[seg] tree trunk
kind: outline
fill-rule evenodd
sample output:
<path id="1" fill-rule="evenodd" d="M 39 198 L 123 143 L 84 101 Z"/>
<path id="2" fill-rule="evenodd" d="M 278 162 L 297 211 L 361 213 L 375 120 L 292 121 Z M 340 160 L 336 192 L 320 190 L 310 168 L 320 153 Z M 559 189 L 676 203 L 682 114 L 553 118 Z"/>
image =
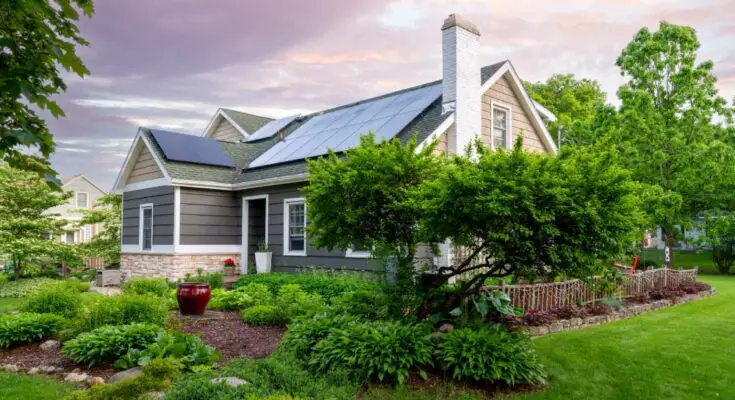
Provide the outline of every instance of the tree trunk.
<path id="1" fill-rule="evenodd" d="M 662 228 L 664 239 L 665 244 L 664 253 L 664 263 L 667 268 L 673 268 L 674 262 L 674 257 L 673 250 L 676 242 L 673 229 Z"/>

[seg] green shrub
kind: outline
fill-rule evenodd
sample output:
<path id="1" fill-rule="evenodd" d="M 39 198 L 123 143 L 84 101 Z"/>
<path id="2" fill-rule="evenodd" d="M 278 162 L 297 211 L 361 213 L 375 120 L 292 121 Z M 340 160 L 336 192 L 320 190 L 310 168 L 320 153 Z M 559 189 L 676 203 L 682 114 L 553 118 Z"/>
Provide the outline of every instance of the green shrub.
<path id="1" fill-rule="evenodd" d="M 288 284 L 298 284 L 306 293 L 315 293 L 320 295 L 327 301 L 348 291 L 364 290 L 380 290 L 381 285 L 374 280 L 367 277 L 363 274 L 353 273 L 338 273 L 318 272 L 300 273 L 285 273 L 251 274 L 245 275 L 238 279 L 233 285 L 234 288 L 239 288 L 252 283 L 258 283 L 266 285 L 272 294 L 277 294 L 281 287 Z"/>
<path id="2" fill-rule="evenodd" d="M 89 291 L 91 287 L 90 283 L 81 281 L 74 279 L 67 279 L 65 280 L 59 281 L 49 284 L 56 287 L 78 293 L 84 293 Z"/>
<path id="3" fill-rule="evenodd" d="M 254 306 L 261 305 L 273 305 L 275 300 L 273 295 L 266 285 L 258 283 L 252 283 L 235 289 L 236 291 L 247 294 L 252 300 Z"/>
<path id="4" fill-rule="evenodd" d="M 380 290 L 359 290 L 347 292 L 337 297 L 332 298 L 332 312 L 349 314 L 370 320 L 380 320 L 390 318 L 392 298 Z"/>
<path id="5" fill-rule="evenodd" d="M 154 360 L 143 368 L 142 374 L 136 377 L 123 380 L 103 385 L 98 385 L 86 390 L 81 390 L 73 392 L 63 399 L 68 400 L 138 400 L 149 399 L 148 393 L 154 391 L 161 391 L 166 389 L 170 384 L 170 382 L 180 374 L 178 366 L 168 360 Z"/>
<path id="6" fill-rule="evenodd" d="M 348 325 L 357 321 L 356 317 L 350 315 L 321 312 L 314 315 L 309 318 L 304 318 L 298 319 L 290 326 L 280 346 L 301 360 L 307 360 L 317 343 L 328 336 L 333 329 L 343 329 Z"/>
<path id="7" fill-rule="evenodd" d="M 8 282 L 8 275 L 4 273 L 0 273 L 0 288 Z"/>
<path id="8" fill-rule="evenodd" d="M 31 295 L 23 306 L 24 311 L 35 313 L 47 313 L 59 315 L 68 318 L 73 318 L 80 314 L 82 310 L 82 300 L 79 294 L 61 285 L 50 285 Z"/>
<path id="9" fill-rule="evenodd" d="M 243 310 L 241 315 L 243 320 L 246 324 L 257 325 L 285 325 L 288 321 L 288 317 L 279 307 L 264 305 L 259 305 Z"/>
<path id="10" fill-rule="evenodd" d="M 202 273 L 201 268 L 195 276 L 190 275 L 186 275 L 184 282 L 190 282 L 207 283 L 211 289 L 219 289 L 224 287 L 224 272 Z"/>
<path id="11" fill-rule="evenodd" d="M 210 366 L 219 359 L 219 354 L 216 349 L 203 343 L 199 337 L 174 332 L 158 336 L 157 340 L 142 350 L 136 348 L 132 348 L 122 357 L 115 362 L 114 367 L 121 369 L 128 369 L 137 366 L 144 366 L 148 364 L 153 360 L 168 359 L 174 362 L 182 368 L 190 370 L 194 367 L 201 366 Z"/>
<path id="12" fill-rule="evenodd" d="M 232 290 L 226 291 L 223 289 L 214 289 L 212 292 L 212 297 L 207 307 L 208 309 L 217 310 L 241 310 L 255 305 L 255 302 L 251 296 L 243 291 L 239 290 Z"/>
<path id="13" fill-rule="evenodd" d="M 54 283 L 58 281 L 48 278 L 32 278 L 28 279 L 22 279 L 8 282 L 0 288 L 0 298 L 11 297 L 26 297 L 36 292 L 49 283 Z"/>
<path id="14" fill-rule="evenodd" d="M 342 329 L 333 329 L 328 336 L 316 344 L 309 364 L 322 371 L 344 367 L 357 377 L 363 379 L 404 383 L 410 368 L 419 368 L 419 373 L 425 377 L 425 372 L 421 368 L 431 364 L 433 346 L 430 338 L 431 330 L 427 325 L 405 325 L 398 322 L 376 321 L 378 322 L 361 322 L 349 324 Z"/>
<path id="15" fill-rule="evenodd" d="M 70 278 L 74 278 L 79 280 L 83 282 L 90 282 L 95 280 L 97 273 L 97 269 L 91 268 L 84 268 L 86 269 L 81 269 L 77 271 L 71 272 L 69 275 Z"/>
<path id="16" fill-rule="evenodd" d="M 106 296 L 97 300 L 90 304 L 88 313 L 85 318 L 78 320 L 76 324 L 76 332 L 83 332 L 90 331 L 96 328 L 107 325 L 124 325 L 136 323 L 148 323 L 160 326 L 164 325 L 168 317 L 168 310 L 166 302 L 162 302 L 160 298 L 142 295 L 127 295 Z"/>
<path id="17" fill-rule="evenodd" d="M 530 340 L 525 335 L 510 333 L 500 325 L 485 325 L 478 329 L 467 328 L 457 329 L 445 335 L 439 347 L 438 358 L 443 367 L 451 372 L 453 378 L 463 380 L 470 380 L 480 382 L 504 383 L 510 385 L 526 383 L 536 384 L 545 382 L 545 376 L 542 365 L 538 361 Z"/>
<path id="18" fill-rule="evenodd" d="M 166 297 L 169 293 L 169 286 L 168 281 L 164 278 L 148 278 L 143 277 L 139 278 L 135 278 L 125 281 L 122 286 L 122 291 L 127 294 L 150 295 L 161 297 Z"/>
<path id="19" fill-rule="evenodd" d="M 302 290 L 298 284 L 287 284 L 280 288 L 276 301 L 277 306 L 291 319 L 303 315 L 310 315 L 324 308 L 324 302 L 322 298 L 319 294 L 310 294 Z"/>
<path id="20" fill-rule="evenodd" d="M 76 363 L 87 363 L 91 366 L 97 364 L 115 361 L 127 353 L 129 349 L 143 349 L 156 341 L 163 331 L 160 327 L 148 324 L 134 324 L 118 326 L 106 326 L 98 328 L 90 332 L 83 333 L 71 340 L 64 343 L 62 353 L 66 356 L 73 359 Z"/>
<path id="21" fill-rule="evenodd" d="M 200 400 L 204 399 L 213 400 L 232 400 L 236 399 L 235 390 L 224 382 L 213 383 L 209 377 L 195 377 L 188 376 L 183 379 L 177 381 L 172 385 L 171 389 L 166 392 L 165 400 Z"/>
<path id="22" fill-rule="evenodd" d="M 38 314 L 27 313 L 23 314 L 6 314 L 0 315 L 0 348 L 7 348 L 11 346 L 45 338 L 59 331 L 63 326 L 65 322 L 63 318 L 57 315 L 49 314 Z"/>

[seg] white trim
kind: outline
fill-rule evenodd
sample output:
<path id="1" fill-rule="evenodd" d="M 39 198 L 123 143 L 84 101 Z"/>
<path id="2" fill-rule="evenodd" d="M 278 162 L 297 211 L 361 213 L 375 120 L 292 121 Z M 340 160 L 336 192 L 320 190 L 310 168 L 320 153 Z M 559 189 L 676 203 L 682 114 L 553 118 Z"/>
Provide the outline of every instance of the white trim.
<path id="1" fill-rule="evenodd" d="M 290 215 L 289 205 L 292 204 L 304 203 L 304 228 L 305 230 L 307 225 L 306 208 L 306 203 L 305 198 L 301 197 L 299 198 L 288 198 L 283 200 L 284 209 L 283 214 L 284 218 L 283 223 L 283 256 L 306 256 L 307 241 L 306 232 L 304 230 L 304 251 L 294 251 L 290 250 L 289 231 Z"/>
<path id="2" fill-rule="evenodd" d="M 219 190 L 239 190 L 255 188 L 260 188 L 286 184 L 303 182 L 308 180 L 308 173 L 302 173 L 287 176 L 270 178 L 265 179 L 234 184 L 223 183 L 207 181 L 199 181 L 179 179 L 173 179 L 169 184 L 186 187 Z"/>
<path id="3" fill-rule="evenodd" d="M 126 192 L 151 188 L 165 186 L 171 186 L 171 182 L 165 178 L 160 178 L 152 180 L 144 181 L 135 183 L 125 186 L 123 190 L 119 191 L 118 193 Z"/>
<path id="4" fill-rule="evenodd" d="M 496 150 L 495 146 L 494 117 L 494 111 L 496 108 L 506 112 L 506 126 L 505 149 L 512 149 L 513 145 L 512 120 L 513 111 L 511 105 L 499 101 L 491 100 L 490 107 L 490 121 L 491 141 L 490 145 L 493 150 Z"/>
<path id="5" fill-rule="evenodd" d="M 147 252 L 153 249 L 153 232 L 154 224 L 153 225 L 154 210 L 153 212 L 154 204 L 152 203 L 145 203 L 139 205 L 139 243 L 138 250 L 142 252 Z M 151 249 L 144 249 L 144 210 L 149 209 L 151 210 Z"/>
<path id="6" fill-rule="evenodd" d="M 431 143 L 437 140 L 443 134 L 448 130 L 455 121 L 455 115 L 454 113 L 448 117 L 424 140 L 417 145 L 416 152 L 418 153 Z"/>
<path id="7" fill-rule="evenodd" d="M 180 187 L 176 186 L 174 189 L 174 234 L 173 241 L 174 251 L 178 251 L 180 244 L 180 218 L 181 202 L 181 198 Z"/>
<path id="8" fill-rule="evenodd" d="M 95 183 L 90 179 L 83 174 L 81 174 L 74 177 L 67 182 L 62 185 L 62 188 L 81 178 L 82 178 L 98 190 L 103 193 L 107 193 L 106 191 L 101 188 Z"/>
<path id="9" fill-rule="evenodd" d="M 247 196 L 242 198 L 242 220 L 241 224 L 242 228 L 242 239 L 240 252 L 241 254 L 241 269 L 247 273 L 247 261 L 249 242 L 248 244 L 249 230 L 249 201 L 254 200 L 265 199 L 265 245 L 268 246 L 269 242 L 269 194 L 264 195 Z"/>
<path id="10" fill-rule="evenodd" d="M 244 129 L 238 124 L 221 108 L 220 107 L 212 118 L 207 126 L 204 130 L 202 136 L 210 139 L 212 134 L 218 126 L 221 119 L 225 119 L 229 123 L 239 132 L 243 135 L 245 139 L 246 139 L 252 135 Z"/>
<path id="11" fill-rule="evenodd" d="M 516 90 L 521 96 L 523 100 L 521 103 L 524 109 L 533 118 L 530 118 L 532 124 L 537 131 L 541 133 L 539 136 L 551 154 L 556 154 L 558 151 L 556 145 L 548 131 L 543 120 L 524 87 L 518 75 L 510 61 L 506 61 L 481 87 L 480 98 L 507 72 L 510 76 Z"/>
<path id="12" fill-rule="evenodd" d="M 90 209 L 90 197 L 89 192 L 75 191 L 74 202 L 74 208 L 77 209 Z M 85 207 L 79 207 L 79 194 L 84 194 L 87 196 L 86 199 L 87 206 Z"/>
<path id="13" fill-rule="evenodd" d="M 175 254 L 174 251 L 173 245 L 153 245 L 151 250 L 142 251 L 139 245 L 122 245 L 121 249 L 121 253 L 126 254 L 131 254 L 129 253 L 138 254 Z"/>
<path id="14" fill-rule="evenodd" d="M 121 193 L 125 191 L 137 190 L 147 188 L 166 185 L 171 185 L 171 179 L 158 156 L 150 143 L 143 133 L 143 128 L 139 128 L 116 180 L 112 190 L 116 193 Z M 164 177 L 162 178 L 125 185 L 128 179 L 143 147 L 138 144 L 142 141 L 147 148 Z"/>
<path id="15" fill-rule="evenodd" d="M 551 122 L 553 122 L 557 121 L 557 117 L 549 110 L 538 102 L 532 99 L 532 102 L 536 108 L 543 120 L 543 118 L 545 118 Z"/>
<path id="16" fill-rule="evenodd" d="M 372 256 L 372 252 L 370 251 L 353 251 L 351 247 L 347 249 L 346 248 L 345 257 L 348 258 L 371 258 Z"/>

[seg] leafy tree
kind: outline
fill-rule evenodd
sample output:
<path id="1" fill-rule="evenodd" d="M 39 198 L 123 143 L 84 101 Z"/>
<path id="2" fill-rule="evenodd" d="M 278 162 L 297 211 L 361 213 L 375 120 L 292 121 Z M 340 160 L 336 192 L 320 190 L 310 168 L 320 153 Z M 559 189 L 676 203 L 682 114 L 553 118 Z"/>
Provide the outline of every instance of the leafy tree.
<path id="1" fill-rule="evenodd" d="M 711 246 L 712 250 L 712 257 L 719 273 L 724 274 L 729 273 L 735 260 L 735 215 L 729 214 L 716 217 L 706 217 L 704 225 L 704 235 L 701 239 L 703 244 Z"/>
<path id="2" fill-rule="evenodd" d="M 121 196 L 114 193 L 108 193 L 98 199 L 93 209 L 85 210 L 79 210 L 83 215 L 77 226 L 81 227 L 88 225 L 100 224 L 100 230 L 98 234 L 92 237 L 91 241 L 80 245 L 83 251 L 90 257 L 102 257 L 107 263 L 114 262 L 118 262 L 120 258 L 121 228 Z"/>
<path id="3" fill-rule="evenodd" d="M 589 79 L 578 79 L 572 74 L 555 74 L 544 82 L 538 82 L 534 83 L 524 82 L 525 87 L 533 99 L 548 109 L 556 115 L 557 121 L 550 123 L 548 128 L 554 139 L 557 140 L 559 131 L 563 128 L 562 137 L 562 142 L 566 143 L 583 145 L 591 143 L 595 138 L 586 134 L 590 132 L 590 126 L 593 120 L 609 113 L 612 108 L 605 106 L 606 95 L 601 89 L 597 81 Z"/>
<path id="4" fill-rule="evenodd" d="M 715 87 L 716 77 L 712 74 L 713 62 L 707 61 L 697 64 L 696 57 L 700 44 L 693 28 L 661 22 L 658 31 L 652 32 L 645 28 L 641 29 L 621 53 L 616 62 L 628 82 L 619 88 L 618 95 L 622 103 L 618 117 L 617 128 L 614 133 L 622 151 L 622 159 L 633 172 L 635 180 L 662 187 L 662 203 L 671 206 L 665 210 L 658 210 L 656 224 L 662 227 L 667 245 L 674 246 L 680 228 L 690 228 L 693 218 L 704 211 L 726 207 L 731 201 L 735 183 L 735 152 L 732 146 L 732 138 L 722 134 L 728 129 L 713 122 L 717 120 L 732 123 L 732 111 Z"/>
<path id="5" fill-rule="evenodd" d="M 0 158 L 14 167 L 42 172 L 50 171 L 48 159 L 55 147 L 52 135 L 48 130 L 44 121 L 35 112 L 34 107 L 49 111 L 56 118 L 64 115 L 63 110 L 49 97 L 67 89 L 61 74 L 60 67 L 81 76 L 90 73 L 76 54 L 76 46 L 88 44 L 80 35 L 76 24 L 79 20 L 81 12 L 90 18 L 93 12 L 92 0 L 0 0 Z M 34 148 L 40 152 L 40 156 L 32 156 L 23 152 L 19 145 Z"/>
<path id="6" fill-rule="evenodd" d="M 5 165 L 0 165 L 0 254 L 10 257 L 14 266 L 15 277 L 19 278 L 26 263 L 49 262 L 78 262 L 74 246 L 69 245 L 52 240 L 48 236 L 61 234 L 68 222 L 46 211 L 51 208 L 63 204 L 70 198 L 71 194 L 63 194 L 50 188 L 43 179 L 34 173 L 15 169 Z"/>
<path id="7" fill-rule="evenodd" d="M 404 146 L 398 141 L 375 143 L 373 134 L 362 136 L 360 146 L 347 151 L 343 158 L 331 152 L 328 156 L 309 162 L 309 185 L 305 190 L 309 224 L 308 231 L 316 246 L 331 249 L 335 248 L 346 249 L 357 243 L 373 250 L 380 258 L 390 258 L 395 262 L 398 282 L 403 286 L 410 284 L 413 272 L 413 264 L 419 239 L 416 227 L 420 217 L 413 201 L 413 190 L 437 171 L 442 160 L 432 155 L 433 145 L 418 151 L 415 137 Z"/>

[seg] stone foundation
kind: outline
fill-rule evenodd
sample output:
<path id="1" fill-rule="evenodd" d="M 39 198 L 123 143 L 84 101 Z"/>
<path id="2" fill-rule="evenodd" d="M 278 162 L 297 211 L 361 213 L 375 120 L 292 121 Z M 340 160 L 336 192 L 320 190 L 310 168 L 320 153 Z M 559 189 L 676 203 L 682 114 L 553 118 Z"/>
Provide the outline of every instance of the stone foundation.
<path id="1" fill-rule="evenodd" d="M 170 280 L 175 280 L 183 278 L 188 274 L 196 275 L 199 269 L 205 272 L 215 272 L 224 270 L 224 260 L 231 257 L 239 267 L 240 263 L 241 254 L 151 254 L 130 253 L 121 255 L 120 268 L 126 279 L 135 276 L 158 277 L 164 277 Z"/>

